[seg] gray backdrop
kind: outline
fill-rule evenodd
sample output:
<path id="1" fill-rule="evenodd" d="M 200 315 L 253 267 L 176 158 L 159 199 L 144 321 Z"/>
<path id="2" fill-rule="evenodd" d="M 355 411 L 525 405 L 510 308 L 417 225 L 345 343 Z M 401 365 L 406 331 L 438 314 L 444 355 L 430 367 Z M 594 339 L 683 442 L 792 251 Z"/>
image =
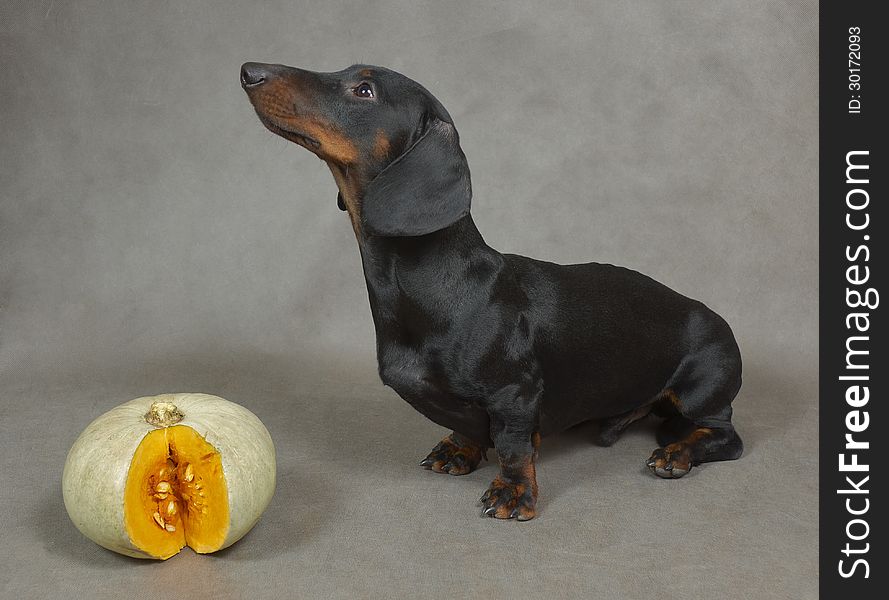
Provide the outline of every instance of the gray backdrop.
<path id="1" fill-rule="evenodd" d="M 275 2 L 265 3 L 81 1 L 4 2 L 0 8 L 2 63 L 0 173 L 0 380 L 4 524 L 0 596 L 12 597 L 172 597 L 179 589 L 210 597 L 505 597 L 512 594 L 611 598 L 807 598 L 816 590 L 817 440 L 817 5 L 816 1 L 586 2 Z M 654 444 L 652 423 L 641 423 L 611 449 L 594 447 L 588 425 L 543 442 L 539 518 L 524 524 L 479 518 L 475 502 L 496 472 L 492 464 L 459 479 L 425 472 L 415 465 L 444 433 L 380 384 L 376 376 L 373 331 L 355 241 L 327 168 L 305 151 L 263 130 L 238 84 L 238 67 L 245 60 L 281 62 L 317 70 L 336 70 L 356 62 L 386 65 L 420 81 L 442 100 L 456 121 L 473 174 L 475 220 L 492 247 L 558 262 L 609 261 L 639 270 L 709 304 L 732 324 L 745 358 L 745 384 L 736 403 L 736 424 L 748 447 L 740 462 L 704 465 L 679 482 L 658 480 L 642 468 Z M 89 420 L 135 396 L 173 391 L 207 391 L 246 405 L 264 419 L 276 442 L 279 464 L 278 492 L 261 522 L 242 542 L 213 557 L 187 551 L 164 563 L 139 562 L 107 552 L 82 537 L 66 518 L 59 481 L 67 450 Z"/>

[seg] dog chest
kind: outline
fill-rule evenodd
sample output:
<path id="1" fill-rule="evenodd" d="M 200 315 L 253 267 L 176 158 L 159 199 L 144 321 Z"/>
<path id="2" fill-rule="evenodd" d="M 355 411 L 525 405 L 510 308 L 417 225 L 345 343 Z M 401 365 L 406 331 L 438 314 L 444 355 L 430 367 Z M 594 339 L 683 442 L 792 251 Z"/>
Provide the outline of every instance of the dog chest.
<path id="1" fill-rule="evenodd" d="M 392 388 L 400 395 L 411 403 L 415 400 L 450 396 L 448 391 L 451 386 L 440 368 L 436 368 L 435 359 L 408 346 L 394 343 L 379 344 L 378 352 L 379 372 L 383 383 Z"/>
<path id="2" fill-rule="evenodd" d="M 419 412 L 437 424 L 459 432 L 481 443 L 486 443 L 488 439 L 489 422 L 487 412 L 463 392 L 465 387 L 458 377 L 446 377 L 434 356 L 426 356 L 407 346 L 381 344 L 378 349 L 379 371 L 382 381 Z"/>

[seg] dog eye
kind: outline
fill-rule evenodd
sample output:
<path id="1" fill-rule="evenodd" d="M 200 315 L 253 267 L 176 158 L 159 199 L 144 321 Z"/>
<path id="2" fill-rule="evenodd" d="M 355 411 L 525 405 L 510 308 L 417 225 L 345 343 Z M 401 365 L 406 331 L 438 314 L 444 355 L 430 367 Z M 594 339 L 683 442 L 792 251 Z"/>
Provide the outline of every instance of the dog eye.
<path id="1" fill-rule="evenodd" d="M 367 83 L 362 83 L 352 89 L 355 95 L 362 98 L 374 98 L 374 92 L 371 86 Z"/>

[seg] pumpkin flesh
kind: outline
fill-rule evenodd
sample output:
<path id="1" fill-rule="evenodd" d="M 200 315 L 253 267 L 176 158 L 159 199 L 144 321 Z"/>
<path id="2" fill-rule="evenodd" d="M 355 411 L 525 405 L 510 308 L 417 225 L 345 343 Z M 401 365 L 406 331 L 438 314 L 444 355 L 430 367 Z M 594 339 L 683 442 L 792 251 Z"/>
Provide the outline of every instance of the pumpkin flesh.
<path id="1" fill-rule="evenodd" d="M 124 495 L 124 518 L 127 532 L 133 545 L 154 557 L 165 559 L 174 555 L 187 545 L 199 553 L 211 553 L 221 548 L 227 537 L 230 521 L 228 494 L 220 453 L 195 430 L 185 425 L 176 425 L 147 432 L 133 455 L 127 477 Z"/>

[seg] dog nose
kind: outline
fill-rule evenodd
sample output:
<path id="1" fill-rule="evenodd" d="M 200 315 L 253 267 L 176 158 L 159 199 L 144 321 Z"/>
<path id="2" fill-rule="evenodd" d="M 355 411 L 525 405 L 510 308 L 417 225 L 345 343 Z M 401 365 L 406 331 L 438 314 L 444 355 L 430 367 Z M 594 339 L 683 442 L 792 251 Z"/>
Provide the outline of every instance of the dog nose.
<path id="1" fill-rule="evenodd" d="M 255 87 L 260 85 L 269 79 L 271 75 L 270 65 L 259 63 L 250 62 L 242 64 L 240 75 L 240 80 L 243 87 Z"/>

